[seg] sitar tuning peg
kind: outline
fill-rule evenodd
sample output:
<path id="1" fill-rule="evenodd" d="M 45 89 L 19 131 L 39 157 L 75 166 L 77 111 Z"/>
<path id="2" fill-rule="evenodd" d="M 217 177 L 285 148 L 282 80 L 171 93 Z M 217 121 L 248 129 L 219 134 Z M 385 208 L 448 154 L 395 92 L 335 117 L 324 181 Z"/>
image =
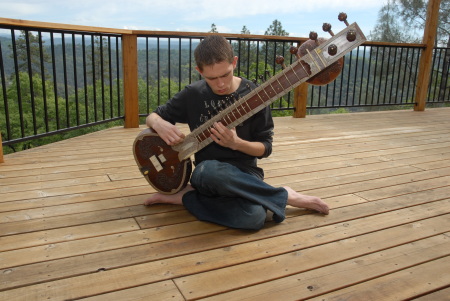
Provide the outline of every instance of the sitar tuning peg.
<path id="1" fill-rule="evenodd" d="M 331 29 L 332 27 L 330 23 L 324 23 L 322 27 L 324 31 L 329 33 L 332 36 L 334 36 L 334 34 L 332 30 Z"/>
<path id="2" fill-rule="evenodd" d="M 347 25 L 345 26 L 349 26 L 349 23 L 347 21 L 347 14 L 343 12 L 341 12 L 338 16 L 338 20 L 343 22 Z"/>
<path id="3" fill-rule="evenodd" d="M 356 40 L 357 36 L 356 31 L 352 29 L 350 29 L 347 33 L 346 37 L 349 42 L 352 42 Z"/>
<path id="4" fill-rule="evenodd" d="M 291 46 L 289 50 L 291 54 L 296 56 L 299 60 L 300 58 L 299 52 L 299 48 L 300 44 L 299 46 L 295 47 L 297 46 Z"/>
<path id="5" fill-rule="evenodd" d="M 309 35 L 310 40 L 311 40 L 315 42 L 317 46 L 319 45 L 318 36 L 317 32 L 313 31 L 311 31 Z M 331 24 L 330 27 L 331 29 Z M 325 27 L 325 24 L 324 25 Z"/>
<path id="6" fill-rule="evenodd" d="M 281 65 L 282 69 L 285 69 L 286 67 L 285 63 L 284 65 L 284 60 L 285 60 L 283 56 L 279 55 L 277 55 L 275 61 L 277 64 Z"/>
<path id="7" fill-rule="evenodd" d="M 264 75 L 260 74 L 258 77 L 260 81 L 261 82 L 265 82 L 267 78 L 271 77 L 270 76 L 270 72 L 269 70 L 265 70 Z"/>

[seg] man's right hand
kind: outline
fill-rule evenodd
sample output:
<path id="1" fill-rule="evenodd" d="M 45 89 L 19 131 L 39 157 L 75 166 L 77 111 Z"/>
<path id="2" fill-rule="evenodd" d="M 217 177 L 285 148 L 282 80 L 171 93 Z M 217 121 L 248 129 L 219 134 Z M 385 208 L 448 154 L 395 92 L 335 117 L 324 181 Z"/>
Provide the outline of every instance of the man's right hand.
<path id="1" fill-rule="evenodd" d="M 185 136 L 176 126 L 167 121 L 163 119 L 156 113 L 152 113 L 147 117 L 146 124 L 150 127 L 154 129 L 158 134 L 165 142 L 167 144 L 171 146 L 181 143 L 184 140 Z"/>

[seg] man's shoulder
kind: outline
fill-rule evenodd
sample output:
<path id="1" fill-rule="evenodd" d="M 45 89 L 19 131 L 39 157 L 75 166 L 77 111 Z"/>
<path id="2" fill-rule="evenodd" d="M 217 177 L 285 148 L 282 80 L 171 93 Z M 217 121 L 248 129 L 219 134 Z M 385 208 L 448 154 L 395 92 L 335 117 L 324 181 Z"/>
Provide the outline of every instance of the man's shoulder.
<path id="1" fill-rule="evenodd" d="M 240 77 L 242 82 L 245 84 L 255 85 L 254 82 L 244 77 Z"/>
<path id="2" fill-rule="evenodd" d="M 198 80 L 186 86 L 187 89 L 198 91 L 202 91 L 202 90 L 207 88 L 207 84 L 205 80 Z"/>
<path id="3" fill-rule="evenodd" d="M 241 77 L 241 82 L 240 87 L 245 89 L 249 89 L 252 90 L 256 88 L 258 86 L 254 83 L 255 82 L 243 77 Z"/>
<path id="4" fill-rule="evenodd" d="M 174 99 L 181 99 L 197 97 L 202 94 L 207 92 L 207 86 L 205 81 L 204 80 L 200 80 L 195 82 L 194 82 L 187 85 L 180 91 L 175 95 Z"/>

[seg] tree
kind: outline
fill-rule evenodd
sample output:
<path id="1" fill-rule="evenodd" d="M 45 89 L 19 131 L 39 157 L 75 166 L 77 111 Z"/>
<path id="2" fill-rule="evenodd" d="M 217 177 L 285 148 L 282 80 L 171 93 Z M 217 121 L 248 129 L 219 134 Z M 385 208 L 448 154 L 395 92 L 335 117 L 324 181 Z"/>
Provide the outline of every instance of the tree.
<path id="1" fill-rule="evenodd" d="M 395 0 L 395 2 L 398 7 L 398 15 L 408 28 L 420 31 L 420 35 L 422 34 L 425 26 L 427 11 L 428 2 L 423 0 Z M 438 45 L 450 47 L 450 0 L 441 0 L 439 13 L 436 44 Z"/>
<path id="2" fill-rule="evenodd" d="M 239 59 L 238 64 L 238 71 L 240 76 L 249 77 L 250 67 L 250 62 L 255 60 L 257 51 L 256 47 L 256 43 L 249 40 L 242 40 L 238 39 L 237 41 L 233 43 L 234 52 L 238 55 Z M 247 35 L 251 34 L 250 30 L 244 25 L 241 31 L 241 34 L 247 34 Z"/>
<path id="3" fill-rule="evenodd" d="M 276 19 L 275 19 L 269 27 L 265 32 L 265 35 L 284 36 L 289 36 L 289 33 L 284 30 L 281 24 L 281 22 Z"/>
<path id="4" fill-rule="evenodd" d="M 423 0 L 391 0 L 381 8 L 378 22 L 373 32 L 370 36 L 371 40 L 390 42 L 403 42 L 408 43 L 421 42 L 427 14 L 428 2 Z M 450 0 L 441 0 L 438 23 L 436 45 L 450 48 Z M 444 100 L 450 85 L 449 80 L 450 58 L 450 51 L 445 51 L 442 65 L 434 66 L 435 70 L 439 75 L 435 79 L 440 87 L 438 92 L 440 100 Z"/>
<path id="5" fill-rule="evenodd" d="M 378 14 L 378 19 L 374 30 L 370 32 L 369 39 L 376 41 L 399 43 L 420 43 L 418 36 L 414 36 L 404 22 L 400 22 L 399 13 L 399 7 L 394 0 L 389 0 L 386 4 L 382 6 Z M 392 54 L 390 48 L 386 47 L 370 47 L 371 56 L 377 59 L 368 62 L 382 88 L 386 86 L 382 84 L 388 82 L 390 78 L 396 78 L 401 82 L 410 75 L 417 66 L 413 66 L 407 63 L 411 61 L 411 55 L 407 56 L 402 53 L 398 53 Z M 397 101 L 402 102 L 397 96 L 402 94 L 400 90 L 396 90 L 389 93 L 389 99 L 383 99 L 382 102 L 393 102 Z M 382 95 L 386 94 L 380 88 L 377 92 Z M 384 68 L 392 68 L 387 72 L 382 72 Z M 394 68 L 393 61 L 398 62 Z M 400 70 L 407 70 L 410 72 L 400 72 Z M 371 98 L 375 97 L 375 93 L 373 93 Z"/>
<path id="6" fill-rule="evenodd" d="M 374 30 L 370 32 L 369 39 L 375 41 L 393 42 L 402 43 L 406 43 L 419 42 L 418 38 L 414 39 L 409 30 L 404 23 L 399 22 L 398 14 L 400 14 L 398 5 L 396 5 L 395 0 L 389 0 L 380 10 L 378 14 L 378 19 L 376 24 Z"/>
<path id="7" fill-rule="evenodd" d="M 106 38 L 98 36 L 92 36 L 91 42 L 94 42 L 91 46 L 91 51 L 87 53 L 88 74 L 93 77 L 92 82 L 94 82 L 99 79 L 109 80 L 109 76 L 110 72 L 109 67 L 109 61 L 108 50 L 111 46 Z"/>
<path id="8" fill-rule="evenodd" d="M 27 73 L 29 68 L 28 64 L 30 63 L 32 72 L 35 73 L 41 73 L 41 51 L 44 63 L 48 63 L 50 61 L 50 57 L 46 50 L 43 46 L 46 41 L 42 41 L 42 36 L 38 35 L 33 35 L 33 33 L 29 31 L 21 30 L 21 34 L 15 41 L 15 50 L 17 54 L 18 66 L 19 70 L 16 71 L 18 72 L 22 71 Z M 13 45 L 9 45 L 9 47 L 12 51 L 11 58 L 14 59 L 14 52 Z M 28 56 L 28 51 L 30 54 L 30 61 L 29 63 Z"/>
<path id="9" fill-rule="evenodd" d="M 250 30 L 249 31 L 245 25 L 244 25 L 241 31 L 241 34 L 250 34 L 251 33 Z"/>
<path id="10" fill-rule="evenodd" d="M 265 65 L 264 79 L 268 75 L 277 73 L 277 68 L 282 68 L 276 64 L 276 57 L 279 55 L 287 57 L 287 55 L 290 55 L 288 51 L 291 45 L 286 45 L 285 42 L 268 42 L 262 47 L 262 55 L 266 56 L 264 57 L 263 61 L 271 62 L 271 66 Z M 283 26 L 279 20 L 275 19 L 265 32 L 265 35 L 280 36 L 289 36 L 289 33 L 283 29 Z M 286 95 L 278 100 L 278 104 L 286 104 L 285 98 L 289 96 Z M 274 106 L 275 102 L 271 105 Z"/>
<path id="11" fill-rule="evenodd" d="M 427 2 L 420 0 L 396 0 L 399 6 L 400 16 L 407 26 L 417 30 L 423 31 L 426 22 Z M 439 12 L 437 32 L 436 46 L 440 46 L 450 48 L 450 0 L 441 0 Z M 436 72 L 441 75 L 436 79 L 439 83 L 439 88 L 438 97 L 440 100 L 444 100 L 450 88 L 450 78 L 449 74 L 450 64 L 450 51 L 446 50 L 444 56 L 442 68 L 434 66 Z"/>
<path id="12" fill-rule="evenodd" d="M 212 22 L 211 29 L 209 32 L 212 33 L 218 33 L 216 25 L 213 23 Z"/>
<path id="13" fill-rule="evenodd" d="M 265 55 L 267 57 L 267 61 L 273 62 L 273 72 L 276 68 L 275 60 L 277 55 L 285 55 L 285 53 L 289 48 L 282 42 L 267 42 L 262 48 L 262 55 Z M 265 35 L 278 36 L 289 36 L 289 33 L 284 30 L 281 23 L 276 18 L 265 32 Z"/>
<path id="14" fill-rule="evenodd" d="M 378 21 L 373 32 L 369 37 L 373 40 L 391 42 L 407 42 L 412 43 L 421 41 L 426 20 L 428 2 L 423 0 L 390 0 L 380 9 Z M 437 40 L 435 44 L 450 47 L 450 0 L 441 0 L 437 32 Z"/>

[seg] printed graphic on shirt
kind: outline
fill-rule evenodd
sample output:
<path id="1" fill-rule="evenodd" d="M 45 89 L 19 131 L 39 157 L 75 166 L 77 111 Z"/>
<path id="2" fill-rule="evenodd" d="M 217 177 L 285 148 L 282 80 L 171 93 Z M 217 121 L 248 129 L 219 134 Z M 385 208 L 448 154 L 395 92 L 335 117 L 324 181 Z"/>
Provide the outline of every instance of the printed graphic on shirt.
<path id="1" fill-rule="evenodd" d="M 202 124 L 206 122 L 212 118 L 214 116 L 218 114 L 226 108 L 233 104 L 238 98 L 238 95 L 235 93 L 232 94 L 223 98 L 219 98 L 207 100 L 204 100 L 203 105 L 204 103 L 203 111 L 204 112 L 200 114 L 199 120 L 200 124 Z"/>

